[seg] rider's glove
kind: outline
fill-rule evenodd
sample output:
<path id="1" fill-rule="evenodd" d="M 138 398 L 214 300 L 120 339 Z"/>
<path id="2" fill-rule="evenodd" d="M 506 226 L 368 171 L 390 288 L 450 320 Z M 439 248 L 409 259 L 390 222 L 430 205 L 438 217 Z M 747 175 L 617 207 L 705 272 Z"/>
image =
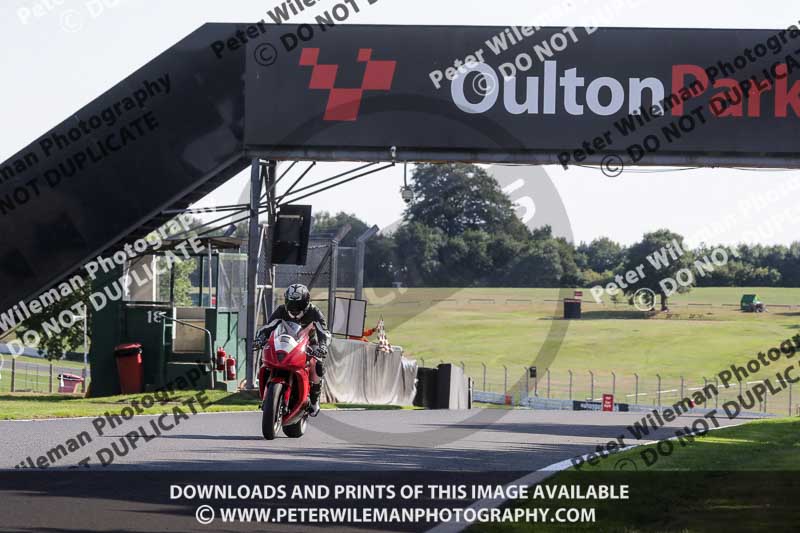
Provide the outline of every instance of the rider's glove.
<path id="1" fill-rule="evenodd" d="M 307 346 L 306 351 L 307 355 L 319 359 L 324 359 L 327 355 L 327 350 L 322 347 L 317 347 Z"/>

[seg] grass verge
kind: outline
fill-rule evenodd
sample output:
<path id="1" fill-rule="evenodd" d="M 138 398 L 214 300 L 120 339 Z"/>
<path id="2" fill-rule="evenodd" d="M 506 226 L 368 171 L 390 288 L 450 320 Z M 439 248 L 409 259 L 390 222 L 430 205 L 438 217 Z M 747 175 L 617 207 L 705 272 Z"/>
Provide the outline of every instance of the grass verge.
<path id="1" fill-rule="evenodd" d="M 99 398 L 84 398 L 79 396 L 26 393 L 0 395 L 0 420 L 39 419 L 101 416 L 108 412 L 116 412 L 140 399 L 143 395 L 127 395 Z M 259 402 L 248 395 L 228 393 L 224 391 L 207 391 L 207 396 L 212 404 L 204 411 L 211 412 L 256 410 Z M 177 405 L 195 395 L 197 391 L 180 391 L 173 396 L 167 406 Z M 165 406 L 157 402 L 153 407 L 142 410 L 142 414 L 161 414 Z"/>
<path id="2" fill-rule="evenodd" d="M 26 393 L 0 394 L 0 420 L 15 420 L 90 417 L 102 416 L 107 412 L 117 413 L 123 408 L 140 399 L 142 395 L 127 395 L 99 398 L 84 398 L 79 396 Z M 224 391 L 205 391 L 212 405 L 205 412 L 250 411 L 259 410 L 259 400 L 252 395 L 244 393 L 228 393 Z M 177 405 L 195 395 L 197 391 L 182 391 L 176 393 L 168 404 L 157 404 L 148 409 L 143 409 L 142 414 L 161 414 L 166 406 Z M 322 409 L 387 410 L 412 409 L 411 407 L 348 404 L 323 404 Z"/>
<path id="3" fill-rule="evenodd" d="M 622 459 L 631 469 L 635 464 L 636 470 L 669 471 L 794 471 L 800 470 L 800 419 L 796 418 L 762 420 L 727 428 L 711 431 L 703 437 L 698 437 L 692 442 L 671 441 L 672 447 L 662 444 L 660 449 L 653 445 L 643 446 L 610 456 L 593 466 L 586 464 L 580 468 L 580 472 L 595 472 L 615 470 Z"/>
<path id="4" fill-rule="evenodd" d="M 536 531 L 601 531 L 605 532 L 672 531 L 796 531 L 798 516 L 796 502 L 800 489 L 797 472 L 800 468 L 800 419 L 773 419 L 714 431 L 683 446 L 676 442 L 671 453 L 647 454 L 648 461 L 642 455 L 655 446 L 644 446 L 611 456 L 594 466 L 587 465 L 578 470 L 572 469 L 556 474 L 541 484 L 545 487 L 578 485 L 583 488 L 604 485 L 628 485 L 630 498 L 623 500 L 526 500 L 511 504 L 511 508 L 549 509 L 549 517 L 554 517 L 558 508 L 595 509 L 596 522 L 560 524 L 547 521 L 535 525 Z M 531 531 L 532 523 L 475 525 L 470 532 Z"/>

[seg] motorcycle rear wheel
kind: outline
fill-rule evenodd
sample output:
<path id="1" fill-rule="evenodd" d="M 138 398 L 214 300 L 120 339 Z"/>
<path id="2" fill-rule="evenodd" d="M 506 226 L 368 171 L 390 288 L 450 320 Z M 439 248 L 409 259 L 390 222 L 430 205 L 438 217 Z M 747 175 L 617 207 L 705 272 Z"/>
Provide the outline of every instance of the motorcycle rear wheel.
<path id="1" fill-rule="evenodd" d="M 262 434 L 266 440 L 274 440 L 282 425 L 282 411 L 283 389 L 284 385 L 281 383 L 270 383 L 262 405 Z"/>

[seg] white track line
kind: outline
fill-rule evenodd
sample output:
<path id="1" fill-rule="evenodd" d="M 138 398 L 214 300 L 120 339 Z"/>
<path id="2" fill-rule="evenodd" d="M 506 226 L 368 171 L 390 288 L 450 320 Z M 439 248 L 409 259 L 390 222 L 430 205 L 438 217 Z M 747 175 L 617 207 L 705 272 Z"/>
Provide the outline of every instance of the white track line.
<path id="1" fill-rule="evenodd" d="M 542 482 L 559 472 L 566 470 L 572 466 L 572 459 L 568 459 L 547 466 L 526 475 L 505 485 L 504 493 L 508 493 L 509 487 L 524 486 L 531 486 Z M 425 533 L 459 533 L 475 524 L 464 522 L 451 522 L 439 524 Z M 504 498 L 497 498 L 495 499 L 484 499 L 475 502 L 467 508 L 475 510 L 497 508 L 511 500 Z M 608 455 L 613 455 L 642 446 L 648 446 L 662 441 L 643 441 L 640 443 L 628 446 Z M 745 422 L 716 428 L 711 428 L 709 432 L 719 429 L 733 427 L 744 424 Z M 597 454 L 593 452 L 580 456 L 584 461 Z M 676 440 L 681 437 L 675 436 L 665 440 Z M 691 432 L 682 437 L 692 436 Z"/>

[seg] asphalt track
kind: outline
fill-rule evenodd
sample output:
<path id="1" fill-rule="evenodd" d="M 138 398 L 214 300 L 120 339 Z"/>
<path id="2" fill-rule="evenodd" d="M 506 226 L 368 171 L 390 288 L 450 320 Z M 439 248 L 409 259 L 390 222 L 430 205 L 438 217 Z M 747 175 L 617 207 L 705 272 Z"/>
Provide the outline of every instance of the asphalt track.
<path id="1" fill-rule="evenodd" d="M 0 508 L 3 518 L 0 531 L 61 531 L 102 530 L 113 523 L 121 530 L 180 531 L 195 529 L 191 505 L 176 512 L 166 493 L 142 495 L 149 490 L 148 475 L 166 475 L 179 481 L 184 476 L 201 475 L 207 482 L 228 483 L 239 473 L 252 476 L 255 471 L 263 483 L 292 471 L 303 481 L 313 480 L 367 482 L 410 479 L 435 473 L 439 482 L 469 479 L 505 484 L 544 467 L 588 452 L 627 432 L 625 428 L 643 414 L 520 410 L 506 411 L 489 409 L 468 411 L 327 411 L 313 421 L 303 439 L 279 438 L 269 443 L 261 437 L 259 412 L 198 414 L 156 439 L 140 445 L 124 457 L 117 457 L 112 465 L 103 469 L 93 455 L 99 449 L 106 448 L 154 417 L 137 417 L 97 438 L 91 419 L 0 422 L 0 468 L 11 469 L 30 456 L 34 459 L 85 430 L 95 437 L 88 446 L 56 463 L 56 467 L 37 473 L 52 476 L 61 472 L 74 476 L 116 472 L 126 476 L 112 492 L 105 483 L 81 482 L 56 477 L 31 480 L 29 487 L 19 485 L 20 471 L 0 473 Z M 53 514 L 38 516 L 31 512 L 31 505 L 44 505 L 30 496 L 45 479 L 53 479 L 46 508 L 70 516 L 69 527 L 52 527 Z M 654 439 L 672 437 L 676 430 L 690 424 L 697 416 L 686 415 L 651 435 Z M 312 531 L 310 527 L 278 526 L 264 528 L 260 531 Z M 86 456 L 93 456 L 92 468 L 74 469 L 75 462 Z M 78 508 L 91 509 L 91 513 L 77 513 Z M 627 444 L 641 443 L 628 437 Z M 733 423 L 720 418 L 722 424 Z M 131 500 L 138 500 L 132 509 Z"/>
<path id="2" fill-rule="evenodd" d="M 591 451 L 596 446 L 627 432 L 625 428 L 643 414 L 523 410 L 503 411 L 488 409 L 468 411 L 325 411 L 309 424 L 308 433 L 301 439 L 279 438 L 270 443 L 260 436 L 260 412 L 197 414 L 151 442 L 142 444 L 125 457 L 115 459 L 111 468 L 189 470 L 336 470 L 340 471 L 383 470 L 530 471 Z M 96 439 L 79 453 L 58 462 L 56 466 L 67 467 L 120 439 L 154 417 L 137 417 L 114 429 L 106 426 L 104 436 L 97 438 L 91 419 L 63 419 L 39 421 L 0 421 L 0 468 L 13 468 L 29 456 L 36 457 L 86 430 Z M 654 434 L 666 436 L 694 420 L 687 414 Z"/>

